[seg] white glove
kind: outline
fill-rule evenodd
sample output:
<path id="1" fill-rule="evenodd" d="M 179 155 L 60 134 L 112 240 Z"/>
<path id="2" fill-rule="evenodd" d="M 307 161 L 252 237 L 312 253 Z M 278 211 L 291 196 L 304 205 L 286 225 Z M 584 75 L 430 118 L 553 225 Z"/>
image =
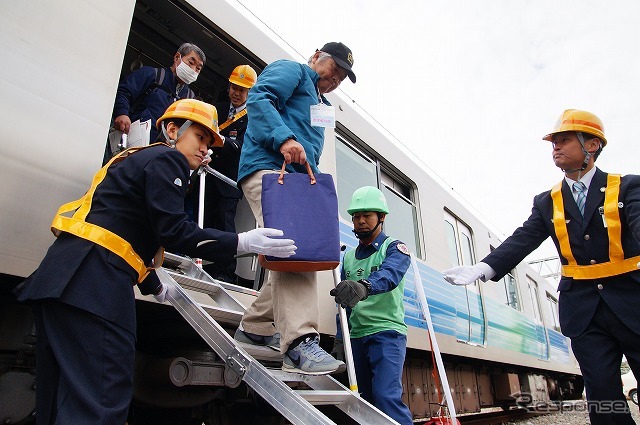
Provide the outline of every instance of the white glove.
<path id="1" fill-rule="evenodd" d="M 258 228 L 242 233 L 238 234 L 238 251 L 249 252 L 261 254 L 276 257 L 285 258 L 295 254 L 296 247 L 293 240 L 289 239 L 275 239 L 270 237 L 277 236 L 283 236 L 283 231 L 270 228 Z"/>
<path id="2" fill-rule="evenodd" d="M 483 278 L 484 274 L 481 269 L 475 266 L 458 266 L 451 268 L 444 271 L 442 273 L 445 280 L 454 285 L 458 285 L 462 286 L 472 284 L 477 280 Z"/>
<path id="3" fill-rule="evenodd" d="M 159 293 L 155 294 L 154 295 L 155 299 L 160 303 L 162 303 L 165 301 L 168 287 L 165 284 L 161 283 L 161 289 Z"/>

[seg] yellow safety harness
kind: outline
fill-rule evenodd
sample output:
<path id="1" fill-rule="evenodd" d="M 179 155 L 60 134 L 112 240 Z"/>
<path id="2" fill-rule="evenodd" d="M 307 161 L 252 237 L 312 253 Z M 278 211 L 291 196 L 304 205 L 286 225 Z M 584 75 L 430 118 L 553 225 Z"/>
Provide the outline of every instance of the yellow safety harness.
<path id="1" fill-rule="evenodd" d="M 559 242 L 561 254 L 567 261 L 568 265 L 562 265 L 562 275 L 576 279 L 598 279 L 618 275 L 639 269 L 640 255 L 625 259 L 621 239 L 621 226 L 618 201 L 620 186 L 621 176 L 616 174 L 609 174 L 607 178 L 607 186 L 605 190 L 604 211 L 604 220 L 606 224 L 609 242 L 609 262 L 589 265 L 577 265 L 570 246 L 565 217 L 564 205 L 561 190 L 562 182 L 555 185 L 551 191 L 551 195 L 553 203 L 553 223 L 556 236 Z"/>
<path id="2" fill-rule="evenodd" d="M 233 119 L 230 119 L 219 125 L 219 131 L 221 131 L 228 127 L 230 125 L 246 115 L 248 110 L 244 109 L 243 110 L 235 115 L 234 115 Z"/>
<path id="3" fill-rule="evenodd" d="M 57 238 L 63 231 L 97 244 L 119 256 L 129 264 L 138 274 L 137 283 L 143 282 L 150 271 L 160 267 L 164 258 L 164 250 L 161 246 L 154 256 L 153 263 L 154 267 L 147 267 L 144 262 L 134 250 L 130 243 L 118 235 L 102 227 L 85 221 L 86 217 L 91 209 L 92 199 L 97 187 L 104 179 L 110 166 L 115 163 L 121 161 L 133 153 L 152 146 L 160 145 L 165 143 L 155 143 L 150 146 L 130 148 L 120 153 L 114 157 L 94 175 L 90 189 L 79 199 L 62 205 L 57 212 L 51 224 L 51 230 Z M 69 217 L 63 215 L 74 211 L 73 215 Z"/>

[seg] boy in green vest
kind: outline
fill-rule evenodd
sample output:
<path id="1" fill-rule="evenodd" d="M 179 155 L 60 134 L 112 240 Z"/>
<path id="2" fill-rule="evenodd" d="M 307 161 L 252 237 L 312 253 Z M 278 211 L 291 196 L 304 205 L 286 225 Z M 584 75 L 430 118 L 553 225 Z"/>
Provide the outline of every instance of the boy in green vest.
<path id="1" fill-rule="evenodd" d="M 410 265 L 409 249 L 403 243 L 386 236 L 382 231 L 382 225 L 389 210 L 383 193 L 375 187 L 365 186 L 354 191 L 348 212 L 352 217 L 355 235 L 360 241 L 358 247 L 345 253 L 341 274 L 342 281 L 330 293 L 341 306 L 351 309 L 349 317 L 350 335 L 357 381 L 363 398 L 368 401 L 401 424 L 412 424 L 412 414 L 402 400 L 402 373 L 406 351 L 406 341 L 407 327 L 404 321 L 403 295 L 404 291 L 404 276 Z"/>

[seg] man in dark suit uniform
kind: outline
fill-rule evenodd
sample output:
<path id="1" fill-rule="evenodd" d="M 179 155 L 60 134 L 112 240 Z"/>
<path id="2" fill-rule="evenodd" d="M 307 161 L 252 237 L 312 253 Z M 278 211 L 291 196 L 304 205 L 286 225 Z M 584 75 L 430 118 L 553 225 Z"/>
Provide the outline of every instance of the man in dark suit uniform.
<path id="1" fill-rule="evenodd" d="M 240 154 L 248 121 L 246 110 L 246 102 L 249 89 L 254 85 L 257 79 L 257 72 L 250 65 L 239 65 L 234 69 L 229 78 L 228 95 L 229 101 L 216 104 L 216 108 L 221 114 L 220 134 L 224 137 L 224 146 L 213 149 L 212 159 L 210 166 L 232 180 L 237 182 Z M 242 197 L 242 192 L 216 177 L 208 174 L 206 178 L 205 190 L 204 227 L 210 227 L 229 232 L 236 232 L 235 219 L 238 202 Z M 229 262 L 218 262 L 206 265 L 202 268 L 214 278 L 228 282 L 235 283 L 236 260 L 232 258 Z M 199 184 L 195 184 L 193 191 L 195 209 L 197 213 Z"/>
<path id="2" fill-rule="evenodd" d="M 213 229 L 201 229 L 186 217 L 183 206 L 190 171 L 201 164 L 210 144 L 221 144 L 222 140 L 217 133 L 217 115 L 214 106 L 190 98 L 175 102 L 158 121 L 168 142 L 122 153 L 96 174 L 90 189 L 81 199 L 61 207 L 52 224 L 52 229 L 58 236 L 39 267 L 18 289 L 18 299 L 33 302 L 37 335 L 37 366 L 36 413 L 38 424 L 125 424 L 131 395 L 136 333 L 135 297 L 133 286 L 138 282 L 142 294 L 155 294 L 158 301 L 163 302 L 167 289 L 148 266 L 161 247 L 216 261 L 226 261 L 238 251 L 274 251 L 287 257 L 292 251 L 291 241 L 283 245 L 267 236 L 283 233 L 270 228 L 265 234 L 258 229 L 238 235 Z M 74 212 L 72 217 L 64 216 L 64 212 Z"/>
<path id="3" fill-rule="evenodd" d="M 606 143 L 602 121 L 592 113 L 578 110 L 566 110 L 559 118 L 553 131 L 543 138 L 552 142 L 554 163 L 565 172 L 565 178 L 550 191 L 535 196 L 531 217 L 495 250 L 476 265 L 455 267 L 442 273 L 451 284 L 466 285 L 481 279 L 498 281 L 550 236 L 557 247 L 562 264 L 562 277 L 559 284 L 559 319 L 563 334 L 571 338 L 573 351 L 580 365 L 586 388 L 591 424 L 633 424 L 622 389 L 620 369 L 623 353 L 636 376 L 640 376 L 640 264 L 640 175 L 619 176 L 602 172 L 593 165 Z"/>

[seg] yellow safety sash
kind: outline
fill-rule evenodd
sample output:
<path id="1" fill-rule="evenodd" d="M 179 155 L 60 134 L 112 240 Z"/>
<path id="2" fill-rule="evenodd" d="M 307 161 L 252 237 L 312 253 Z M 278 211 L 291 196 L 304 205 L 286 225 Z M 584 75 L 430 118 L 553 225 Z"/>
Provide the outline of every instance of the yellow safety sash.
<path id="1" fill-rule="evenodd" d="M 63 231 L 97 244 L 119 256 L 129 264 L 138 274 L 137 284 L 144 280 L 150 271 L 161 266 L 164 256 L 164 250 L 161 246 L 154 256 L 153 263 L 154 267 L 147 267 L 144 262 L 134 250 L 130 243 L 118 235 L 100 226 L 85 221 L 86 217 L 91 209 L 92 199 L 97 187 L 105 178 L 108 168 L 113 164 L 121 161 L 131 154 L 148 147 L 159 145 L 164 143 L 155 143 L 150 146 L 129 148 L 115 156 L 94 175 L 90 189 L 81 198 L 63 205 L 59 208 L 51 224 L 51 230 L 57 238 Z M 63 215 L 74 211 L 73 215 L 69 217 Z"/>
<path id="2" fill-rule="evenodd" d="M 562 182 L 555 185 L 551 191 L 551 196 L 553 203 L 553 222 L 555 233 L 559 243 L 561 254 L 567 261 L 568 265 L 562 265 L 562 275 L 576 279 L 595 279 L 613 276 L 637 270 L 640 266 L 640 255 L 625 259 L 621 239 L 621 226 L 618 202 L 621 176 L 616 174 L 609 174 L 607 178 L 607 186 L 605 190 L 604 211 L 604 219 L 606 223 L 609 242 L 609 262 L 589 265 L 578 265 L 574 257 L 570 246 L 565 217 L 564 205 L 561 191 Z"/>
<path id="3" fill-rule="evenodd" d="M 219 125 L 219 130 L 221 131 L 228 127 L 230 125 L 238 120 L 247 114 L 247 112 L 246 108 L 234 115 L 233 119 L 229 120 L 229 119 L 223 123 Z"/>

